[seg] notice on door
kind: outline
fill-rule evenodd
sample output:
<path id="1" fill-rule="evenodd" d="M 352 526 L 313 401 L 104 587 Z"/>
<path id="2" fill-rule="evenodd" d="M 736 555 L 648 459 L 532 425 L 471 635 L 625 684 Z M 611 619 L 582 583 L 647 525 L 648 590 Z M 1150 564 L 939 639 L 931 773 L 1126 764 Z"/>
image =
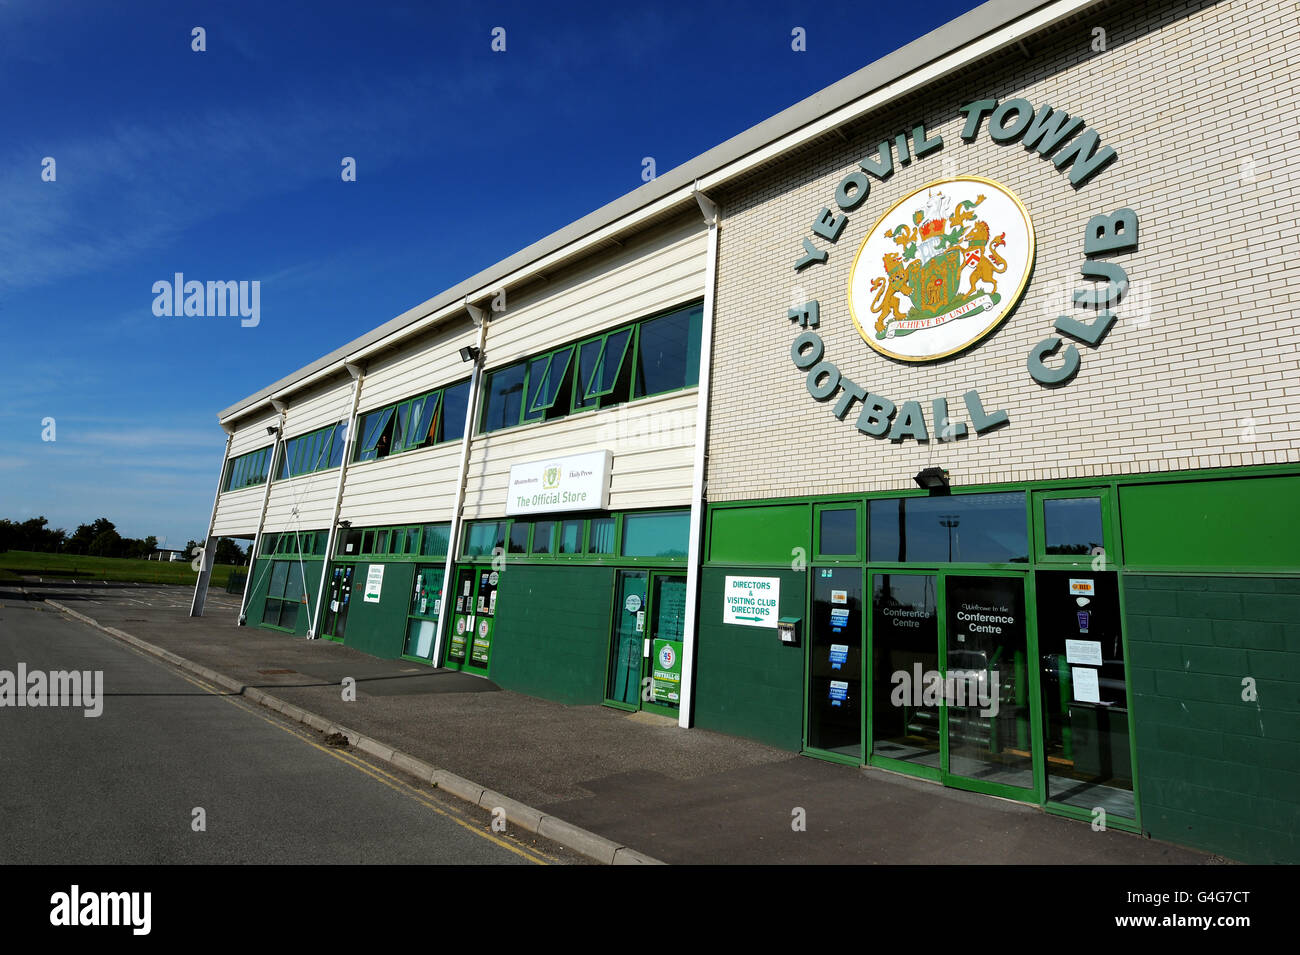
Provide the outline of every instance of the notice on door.
<path id="1" fill-rule="evenodd" d="M 364 602 L 380 602 L 383 580 L 384 564 L 370 564 L 368 570 L 364 595 Z"/>
<path id="2" fill-rule="evenodd" d="M 725 578 L 723 623 L 776 629 L 778 622 L 780 578 L 763 578 L 728 576 Z"/>

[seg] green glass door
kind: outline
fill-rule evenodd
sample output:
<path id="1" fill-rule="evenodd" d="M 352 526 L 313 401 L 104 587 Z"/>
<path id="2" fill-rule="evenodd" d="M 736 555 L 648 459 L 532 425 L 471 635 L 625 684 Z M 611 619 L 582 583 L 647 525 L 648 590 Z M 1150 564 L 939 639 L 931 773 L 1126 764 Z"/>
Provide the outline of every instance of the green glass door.
<path id="1" fill-rule="evenodd" d="M 322 636 L 337 642 L 344 641 L 352 586 L 353 568 L 351 564 L 335 565 L 329 572 L 324 617 L 322 624 Z"/>
<path id="2" fill-rule="evenodd" d="M 943 574 L 944 598 L 944 685 L 946 756 L 943 781 L 950 785 L 1024 799 L 1035 799 L 1033 725 L 1029 632 L 1023 575 L 966 572 Z"/>
<path id="3" fill-rule="evenodd" d="M 869 732 L 871 763 L 963 788 L 1019 799 L 1038 800 L 1035 779 L 1035 673 L 1032 660 L 1032 620 L 1026 598 L 1026 575 L 992 571 L 890 571 L 871 572 L 870 634 L 872 703 Z"/>
<path id="4" fill-rule="evenodd" d="M 685 574 L 655 573 L 651 575 L 650 627 L 649 640 L 650 654 L 646 662 L 647 671 L 642 680 L 648 680 L 642 702 L 643 709 L 674 717 L 678 715 L 680 704 L 684 626 L 687 612 Z"/>
<path id="5" fill-rule="evenodd" d="M 871 708 L 870 733 L 872 763 L 937 780 L 941 772 L 944 715 L 942 702 L 931 677 L 939 672 L 940 596 L 937 573 L 897 572 L 871 572 L 870 579 Z"/>
<path id="6" fill-rule="evenodd" d="M 861 763 L 864 699 L 862 683 L 862 570 L 859 566 L 813 567 L 812 608 L 808 629 L 807 693 L 804 748 L 831 757 Z"/>
<path id="7" fill-rule="evenodd" d="M 686 616 L 686 578 L 684 574 L 629 570 L 617 572 L 614 617 L 611 630 L 605 703 L 627 710 L 644 710 L 675 717 L 680 708 L 681 694 L 683 635 Z"/>
<path id="8" fill-rule="evenodd" d="M 618 571 L 616 581 L 616 599 L 608 660 L 608 674 L 605 703 L 635 711 L 640 706 L 642 690 L 641 683 L 643 648 L 648 610 L 647 603 L 649 574 L 645 571 Z"/>
<path id="9" fill-rule="evenodd" d="M 444 666 L 450 669 L 461 670 L 467 665 L 470 636 L 474 631 L 475 586 L 476 582 L 474 567 L 458 566 L 455 570 L 454 608 L 448 638 L 448 646 Z"/>
<path id="10" fill-rule="evenodd" d="M 403 656 L 432 662 L 436 633 L 443 595 L 444 567 L 435 565 L 417 566 L 407 622 L 407 632 L 404 645 Z"/>

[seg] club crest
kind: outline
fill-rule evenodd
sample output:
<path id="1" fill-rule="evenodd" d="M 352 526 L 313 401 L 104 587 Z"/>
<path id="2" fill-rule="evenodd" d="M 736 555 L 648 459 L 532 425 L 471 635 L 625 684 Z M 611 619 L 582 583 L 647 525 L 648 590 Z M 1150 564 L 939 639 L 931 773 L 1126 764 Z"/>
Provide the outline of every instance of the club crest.
<path id="1" fill-rule="evenodd" d="M 904 361 L 921 362 L 940 359 L 969 347 L 993 331 L 1010 312 L 1024 290 L 1033 265 L 1035 246 L 1033 227 L 1026 209 L 1010 191 L 990 180 L 977 177 L 960 177 L 934 182 L 900 200 L 876 222 L 861 245 L 849 276 L 849 303 L 853 320 L 864 340 L 879 353 Z"/>

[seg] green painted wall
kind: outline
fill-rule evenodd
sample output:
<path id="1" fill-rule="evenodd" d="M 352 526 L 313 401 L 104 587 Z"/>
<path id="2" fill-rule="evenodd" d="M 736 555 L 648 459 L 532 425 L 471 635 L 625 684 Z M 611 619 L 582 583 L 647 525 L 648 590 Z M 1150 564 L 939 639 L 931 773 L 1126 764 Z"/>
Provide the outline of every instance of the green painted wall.
<path id="1" fill-rule="evenodd" d="M 1124 581 L 1142 822 L 1153 837 L 1193 846 L 1251 863 L 1300 862 L 1300 617 L 1300 578 L 1125 575 Z M 1243 700 L 1245 677 L 1255 680 L 1257 700 Z"/>
<path id="2" fill-rule="evenodd" d="M 723 623 L 723 593 L 727 574 L 780 578 L 780 616 L 805 617 L 807 571 L 790 571 L 788 562 L 781 567 L 768 569 L 707 567 L 702 570 L 700 614 L 695 675 L 695 722 L 700 727 L 758 740 L 783 749 L 799 751 L 802 747 L 804 648 L 781 645 L 775 630 Z"/>
<path id="3" fill-rule="evenodd" d="M 1279 569 L 1293 572 L 1300 562 L 1300 477 L 1288 476 L 1124 486 L 1120 491 L 1124 563 L 1144 568 L 1166 567 L 1219 568 L 1228 571 L 1243 569 Z"/>
<path id="4" fill-rule="evenodd" d="M 795 547 L 803 547 L 805 559 L 811 550 L 812 507 L 808 504 L 715 507 L 710 514 L 711 534 L 708 559 L 709 563 L 790 565 Z"/>
<path id="5" fill-rule="evenodd" d="M 615 570 L 609 567 L 580 567 L 512 564 L 501 574 L 489 677 L 501 687 L 530 695 L 572 704 L 597 704 L 603 701 L 610 633 Z"/>
<path id="6" fill-rule="evenodd" d="M 368 603 L 364 601 L 365 585 L 370 566 L 370 562 L 357 562 L 354 566 L 352 591 L 344 641 L 345 645 L 378 657 L 392 659 L 399 657 L 403 648 L 407 618 L 414 582 L 416 564 L 395 562 L 383 564 L 385 568 L 380 602 Z"/>
<path id="7" fill-rule="evenodd" d="M 264 558 L 258 558 L 251 567 L 252 577 L 249 589 L 248 602 L 246 612 L 246 625 L 251 626 L 259 626 L 262 618 L 270 574 L 270 561 Z"/>

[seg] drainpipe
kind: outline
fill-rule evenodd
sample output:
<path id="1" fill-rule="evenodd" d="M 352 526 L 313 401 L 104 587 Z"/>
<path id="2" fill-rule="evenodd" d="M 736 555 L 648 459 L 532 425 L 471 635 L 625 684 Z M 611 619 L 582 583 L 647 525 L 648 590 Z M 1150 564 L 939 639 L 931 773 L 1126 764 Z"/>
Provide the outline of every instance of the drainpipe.
<path id="1" fill-rule="evenodd" d="M 473 323 L 479 330 L 477 349 L 478 353 L 474 360 L 458 476 L 456 496 L 449 532 L 448 552 L 444 568 L 444 581 L 432 659 L 436 665 L 442 665 L 444 638 L 452 615 L 448 610 L 455 585 L 452 575 L 463 524 L 462 517 L 473 428 L 478 416 L 478 404 L 485 358 L 485 344 L 489 319 L 484 311 L 467 300 L 463 304 Z"/>
<path id="2" fill-rule="evenodd" d="M 345 446 L 336 488 L 336 495 L 328 532 L 323 568 L 311 626 L 307 633 L 307 639 L 316 639 L 330 567 L 335 546 L 346 473 L 353 449 L 357 413 L 365 369 L 352 363 L 345 363 L 345 368 L 353 380 L 352 398 L 345 433 Z"/>
<path id="3" fill-rule="evenodd" d="M 705 292 L 701 327 L 700 366 L 695 430 L 696 440 L 694 457 L 689 540 L 686 601 L 687 612 L 683 632 L 682 691 L 678 722 L 680 727 L 689 728 L 693 723 L 695 653 L 698 628 L 699 592 L 706 484 L 705 473 L 707 462 L 706 448 L 710 389 L 711 357 L 717 265 L 718 235 L 720 217 L 718 205 L 698 190 L 698 181 L 693 192 L 708 229 Z"/>
<path id="4" fill-rule="evenodd" d="M 260 551 L 260 544 L 268 508 L 272 477 L 286 425 L 288 404 L 274 397 L 270 402 L 272 406 L 281 416 L 275 434 L 276 440 L 273 446 L 266 475 L 264 495 L 258 522 L 258 526 L 250 552 L 249 568 L 237 624 L 243 627 L 246 623 L 246 614 L 256 560 Z"/>
<path id="5" fill-rule="evenodd" d="M 201 553 L 199 574 L 197 579 L 190 612 L 190 617 L 203 616 L 205 603 L 212 570 L 215 562 L 216 545 L 213 536 L 216 514 L 233 439 L 233 429 L 223 425 L 223 429 L 227 430 L 227 441 L 209 524 Z"/>

